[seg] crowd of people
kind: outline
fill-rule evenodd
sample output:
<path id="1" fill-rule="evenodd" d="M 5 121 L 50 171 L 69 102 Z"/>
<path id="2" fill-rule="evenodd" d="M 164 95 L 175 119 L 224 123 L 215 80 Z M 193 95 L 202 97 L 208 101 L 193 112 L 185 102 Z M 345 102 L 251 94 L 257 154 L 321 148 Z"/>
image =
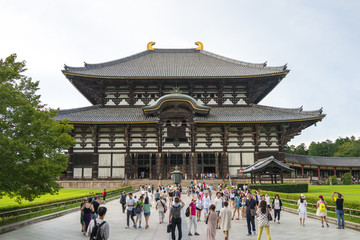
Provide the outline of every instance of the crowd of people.
<path id="1" fill-rule="evenodd" d="M 219 184 L 215 186 L 205 183 L 196 183 L 196 181 L 191 181 L 191 185 L 184 188 L 185 194 L 190 198 L 190 202 L 187 206 L 182 200 L 182 195 L 183 187 L 165 186 L 156 186 L 148 184 L 139 186 L 139 191 L 135 194 L 123 192 L 120 197 L 120 202 L 122 211 L 126 216 L 127 221 L 126 229 L 130 229 L 130 220 L 134 229 L 142 229 L 145 218 L 144 229 L 149 228 L 149 219 L 152 207 L 158 212 L 159 224 L 165 223 L 166 214 L 168 211 L 168 231 L 171 232 L 172 239 L 175 239 L 177 230 L 178 239 L 182 239 L 182 209 L 185 208 L 185 215 L 188 219 L 188 236 L 199 236 L 197 229 L 198 223 L 203 221 L 207 224 L 206 239 L 211 240 L 215 239 L 217 229 L 220 229 L 225 239 L 229 239 L 229 235 L 231 228 L 231 221 L 246 220 L 247 230 L 247 235 L 257 235 L 257 239 L 261 239 L 264 228 L 268 239 L 271 239 L 270 230 L 270 221 L 280 224 L 280 217 L 283 206 L 283 202 L 277 193 L 271 202 L 269 194 L 261 195 L 259 191 L 250 191 L 245 184 L 242 188 L 223 184 Z M 101 199 L 99 195 L 93 198 L 85 198 L 81 205 L 81 229 L 85 236 L 94 236 L 98 231 L 104 239 L 108 239 L 109 235 L 109 225 L 104 219 L 107 210 L 104 205 L 106 200 L 106 191 L 105 189 Z M 344 199 L 341 193 L 334 192 L 331 198 L 336 202 L 336 212 L 338 219 L 338 229 L 344 229 L 344 211 L 343 207 Z M 316 215 L 320 217 L 322 227 L 329 227 L 327 220 L 327 203 L 321 194 L 316 205 L 317 207 Z M 307 208 L 308 204 L 303 193 L 297 202 L 299 215 L 300 225 L 305 227 L 305 221 L 307 217 Z M 255 220 L 257 220 L 258 233 L 256 230 Z"/>

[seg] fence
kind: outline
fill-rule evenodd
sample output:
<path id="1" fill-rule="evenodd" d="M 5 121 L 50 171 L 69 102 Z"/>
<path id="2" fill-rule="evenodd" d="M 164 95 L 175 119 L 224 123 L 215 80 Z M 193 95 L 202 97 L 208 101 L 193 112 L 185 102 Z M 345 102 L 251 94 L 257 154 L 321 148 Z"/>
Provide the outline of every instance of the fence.
<path id="1" fill-rule="evenodd" d="M 360 211 L 359 209 L 345 208 L 344 209 L 344 216 L 349 216 L 352 221 L 355 217 L 356 218 L 360 219 Z M 296 208 L 298 200 L 286 199 L 281 198 L 282 202 L 286 204 Z M 328 205 L 327 206 L 327 212 L 336 214 L 336 206 Z M 312 211 L 316 211 L 317 207 L 317 204 L 312 203 L 308 203 L 308 205 L 307 209 L 311 210 Z"/>
<path id="2" fill-rule="evenodd" d="M 10 222 L 15 222 L 19 220 L 28 219 L 35 215 L 42 215 L 44 212 L 59 211 L 62 209 L 64 210 L 68 208 L 73 207 L 77 204 L 80 208 L 80 204 L 84 198 L 85 197 L 80 197 L 82 198 L 78 198 L 62 201 L 30 207 L 14 210 L 2 212 L 0 214 L 0 224 L 3 225 L 7 224 Z M 108 192 L 108 197 L 114 196 L 116 195 L 120 195 L 124 190 L 127 191 L 131 190 L 131 188 L 123 188 L 121 189 L 120 189 Z M 94 195 L 88 195 L 87 197 L 95 197 L 95 193 Z"/>

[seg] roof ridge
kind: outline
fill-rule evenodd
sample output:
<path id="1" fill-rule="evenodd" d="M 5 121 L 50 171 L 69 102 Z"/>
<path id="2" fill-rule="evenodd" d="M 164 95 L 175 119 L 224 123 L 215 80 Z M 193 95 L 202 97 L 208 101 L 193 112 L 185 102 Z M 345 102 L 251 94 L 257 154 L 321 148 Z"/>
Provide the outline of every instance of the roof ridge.
<path id="1" fill-rule="evenodd" d="M 62 113 L 60 114 L 65 114 L 81 111 L 85 111 L 91 109 L 97 109 L 102 107 L 99 105 L 91 105 L 93 106 L 89 106 L 77 108 L 73 108 L 69 109 L 59 110 L 59 114 Z"/>
<path id="2" fill-rule="evenodd" d="M 302 114 L 311 115 L 315 114 L 319 114 L 321 115 L 323 111 L 322 112 L 322 108 L 318 110 L 315 110 L 303 111 L 303 107 L 302 106 L 298 108 L 285 108 L 269 106 L 256 104 L 251 104 L 254 105 L 260 108 L 272 110 L 272 109 L 276 109 L 285 112 L 292 112 Z M 324 113 L 323 115 L 325 115 Z"/>

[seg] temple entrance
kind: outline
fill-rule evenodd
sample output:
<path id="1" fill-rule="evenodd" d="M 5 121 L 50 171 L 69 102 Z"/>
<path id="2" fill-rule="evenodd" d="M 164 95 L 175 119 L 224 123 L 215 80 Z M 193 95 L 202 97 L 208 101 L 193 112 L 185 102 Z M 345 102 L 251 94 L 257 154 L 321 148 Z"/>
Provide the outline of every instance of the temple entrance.
<path id="1" fill-rule="evenodd" d="M 149 178 L 149 167 L 138 167 L 138 178 L 142 179 L 145 178 Z"/>
<path id="2" fill-rule="evenodd" d="M 215 173 L 216 172 L 215 167 L 204 167 L 204 171 L 205 175 L 207 173 Z"/>

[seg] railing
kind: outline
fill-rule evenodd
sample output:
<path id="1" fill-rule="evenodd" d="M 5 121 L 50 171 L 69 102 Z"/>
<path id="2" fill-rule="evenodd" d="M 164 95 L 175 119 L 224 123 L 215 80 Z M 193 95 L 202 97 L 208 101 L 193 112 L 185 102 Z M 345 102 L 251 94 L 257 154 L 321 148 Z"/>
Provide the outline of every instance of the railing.
<path id="1" fill-rule="evenodd" d="M 355 217 L 356 218 L 360 219 L 360 211 L 359 209 L 345 208 L 344 209 L 344 216 L 349 216 L 352 221 Z M 281 198 L 282 202 L 284 203 L 284 202 L 288 205 L 292 206 L 292 208 L 299 206 L 297 204 L 298 200 L 286 199 Z M 327 213 L 331 213 L 336 214 L 336 206 L 328 205 L 327 206 Z M 317 207 L 317 204 L 312 203 L 308 203 L 308 205 L 307 209 L 311 210 L 312 212 L 316 211 Z M 329 210 L 330 209 L 332 210 Z"/>
<path id="2" fill-rule="evenodd" d="M 19 220 L 21 217 L 21 220 L 31 218 L 31 216 L 38 215 L 36 214 L 41 215 L 45 212 L 51 212 L 51 211 L 70 208 L 70 206 L 75 207 L 74 205 L 76 204 L 80 206 L 80 204 L 84 198 L 85 197 L 80 197 L 82 198 L 71 199 L 69 200 L 52 203 L 25 208 L 14 210 L 2 212 L 0 212 L 0 225 L 4 225 L 10 222 L 15 222 Z M 108 193 L 108 197 L 119 195 L 124 191 L 124 189 L 120 189 L 118 190 L 112 191 Z M 95 197 L 95 193 L 94 195 L 88 195 L 87 197 Z"/>

